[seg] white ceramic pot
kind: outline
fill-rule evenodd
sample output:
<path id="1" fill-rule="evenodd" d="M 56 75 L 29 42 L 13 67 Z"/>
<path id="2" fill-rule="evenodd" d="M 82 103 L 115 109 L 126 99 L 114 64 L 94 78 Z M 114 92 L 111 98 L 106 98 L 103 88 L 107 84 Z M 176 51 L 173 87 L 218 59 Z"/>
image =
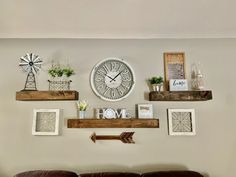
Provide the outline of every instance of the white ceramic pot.
<path id="1" fill-rule="evenodd" d="M 79 109 L 77 113 L 78 115 L 77 114 L 78 118 L 83 119 L 85 118 L 86 112 L 87 111 L 81 111 Z"/>

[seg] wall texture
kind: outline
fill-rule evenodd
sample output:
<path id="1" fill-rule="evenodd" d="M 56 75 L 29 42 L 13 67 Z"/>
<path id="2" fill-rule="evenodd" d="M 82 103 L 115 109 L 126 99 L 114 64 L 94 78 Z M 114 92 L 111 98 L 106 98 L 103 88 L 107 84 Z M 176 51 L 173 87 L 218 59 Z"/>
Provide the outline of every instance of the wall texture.
<path id="1" fill-rule="evenodd" d="M 198 171 L 212 177 L 235 177 L 236 157 L 235 119 L 236 95 L 235 73 L 236 55 L 235 50 L 236 40 L 230 39 L 147 40 L 92 40 L 64 39 L 0 39 L 0 76 L 1 80 L 0 87 L 0 177 L 10 177 L 16 173 L 27 170 L 40 169 L 65 169 L 77 172 L 100 171 L 128 171 L 141 172 L 155 170 L 189 169 Z M 33 52 L 40 55 L 44 62 L 43 69 L 37 76 L 38 90 L 47 90 L 48 86 L 47 80 L 48 78 L 47 71 L 52 60 L 68 63 L 76 69 L 76 75 L 72 77 L 72 88 L 80 92 L 80 98 L 88 100 L 90 106 L 87 116 L 92 116 L 93 108 L 111 106 L 115 108 L 127 107 L 134 116 L 135 103 L 149 103 L 145 96 L 149 89 L 146 83 L 146 79 L 154 75 L 163 75 L 163 53 L 169 51 L 185 51 L 187 71 L 189 78 L 190 66 L 192 62 L 200 62 L 205 81 L 206 88 L 213 90 L 213 100 L 205 102 L 151 102 L 154 106 L 154 115 L 160 119 L 160 129 L 130 129 L 136 132 L 134 138 L 137 144 L 129 145 L 114 141 L 100 141 L 95 144 L 88 138 L 93 131 L 102 134 L 110 133 L 117 134 L 128 129 L 66 129 L 66 119 L 76 116 L 75 102 L 66 101 L 52 102 L 23 102 L 15 100 L 15 92 L 23 89 L 26 76 L 18 66 L 19 58 L 27 52 Z M 114 103 L 105 102 L 96 97 L 90 88 L 89 77 L 92 67 L 100 60 L 110 56 L 121 57 L 131 64 L 136 74 L 137 82 L 135 88 L 129 97 L 122 101 Z M 182 136 L 176 137 L 168 136 L 166 108 L 194 108 L 196 112 L 197 135 L 189 137 Z M 58 108 L 62 109 L 60 136 L 32 136 L 31 132 L 33 108 Z"/>
<path id="2" fill-rule="evenodd" d="M 236 5 L 236 0 L 200 0 L 196 1 L 188 0 L 122 0 L 101 0 L 97 1 L 91 0 L 43 0 L 39 1 L 35 0 L 0 0 L 0 38 L 16 37 L 21 38 L 46 38 L 50 37 L 59 38 L 133 38 L 168 38 L 173 37 L 180 38 L 217 37 L 236 37 L 235 7 Z"/>

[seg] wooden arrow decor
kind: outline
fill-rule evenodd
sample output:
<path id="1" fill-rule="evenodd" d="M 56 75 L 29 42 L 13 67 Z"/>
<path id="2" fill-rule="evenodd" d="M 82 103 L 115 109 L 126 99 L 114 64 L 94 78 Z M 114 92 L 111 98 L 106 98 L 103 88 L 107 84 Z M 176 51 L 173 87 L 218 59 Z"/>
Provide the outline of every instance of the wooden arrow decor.
<path id="1" fill-rule="evenodd" d="M 119 135 L 96 135 L 96 133 L 94 133 L 91 135 L 91 139 L 95 144 L 96 142 L 96 140 L 119 140 L 123 142 L 124 143 L 133 143 L 133 144 L 135 143 L 132 138 L 134 137 L 132 137 L 135 132 L 123 132 Z"/>

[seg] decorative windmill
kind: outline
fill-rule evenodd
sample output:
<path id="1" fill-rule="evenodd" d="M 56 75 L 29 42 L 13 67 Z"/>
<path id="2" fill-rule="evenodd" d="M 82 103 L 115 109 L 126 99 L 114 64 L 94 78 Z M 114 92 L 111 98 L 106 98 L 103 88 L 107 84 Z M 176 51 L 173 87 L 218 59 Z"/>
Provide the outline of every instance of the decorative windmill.
<path id="1" fill-rule="evenodd" d="M 22 90 L 24 91 L 37 90 L 36 86 L 35 75 L 41 68 L 42 61 L 39 57 L 39 56 L 32 53 L 28 54 L 28 52 L 26 55 L 21 57 L 20 60 L 19 66 L 23 69 L 24 72 L 28 73 L 27 76 L 24 89 Z"/>

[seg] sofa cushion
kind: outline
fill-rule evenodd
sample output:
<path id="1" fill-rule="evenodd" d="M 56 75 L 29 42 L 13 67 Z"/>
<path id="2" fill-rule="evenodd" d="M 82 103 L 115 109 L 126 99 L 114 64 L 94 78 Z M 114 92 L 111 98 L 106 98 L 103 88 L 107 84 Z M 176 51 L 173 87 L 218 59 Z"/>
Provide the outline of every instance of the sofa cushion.
<path id="1" fill-rule="evenodd" d="M 152 172 L 144 173 L 140 176 L 145 177 L 203 177 L 200 173 L 192 171 L 161 171 L 157 172 Z"/>
<path id="2" fill-rule="evenodd" d="M 35 171 L 29 171 L 16 174 L 14 177 L 78 177 L 78 175 L 76 173 L 68 171 L 54 170 L 37 170 Z"/>
<path id="3" fill-rule="evenodd" d="M 80 177 L 140 177 L 140 175 L 135 173 L 121 172 L 100 172 L 102 173 L 98 172 L 100 173 L 90 173 L 80 174 Z"/>

